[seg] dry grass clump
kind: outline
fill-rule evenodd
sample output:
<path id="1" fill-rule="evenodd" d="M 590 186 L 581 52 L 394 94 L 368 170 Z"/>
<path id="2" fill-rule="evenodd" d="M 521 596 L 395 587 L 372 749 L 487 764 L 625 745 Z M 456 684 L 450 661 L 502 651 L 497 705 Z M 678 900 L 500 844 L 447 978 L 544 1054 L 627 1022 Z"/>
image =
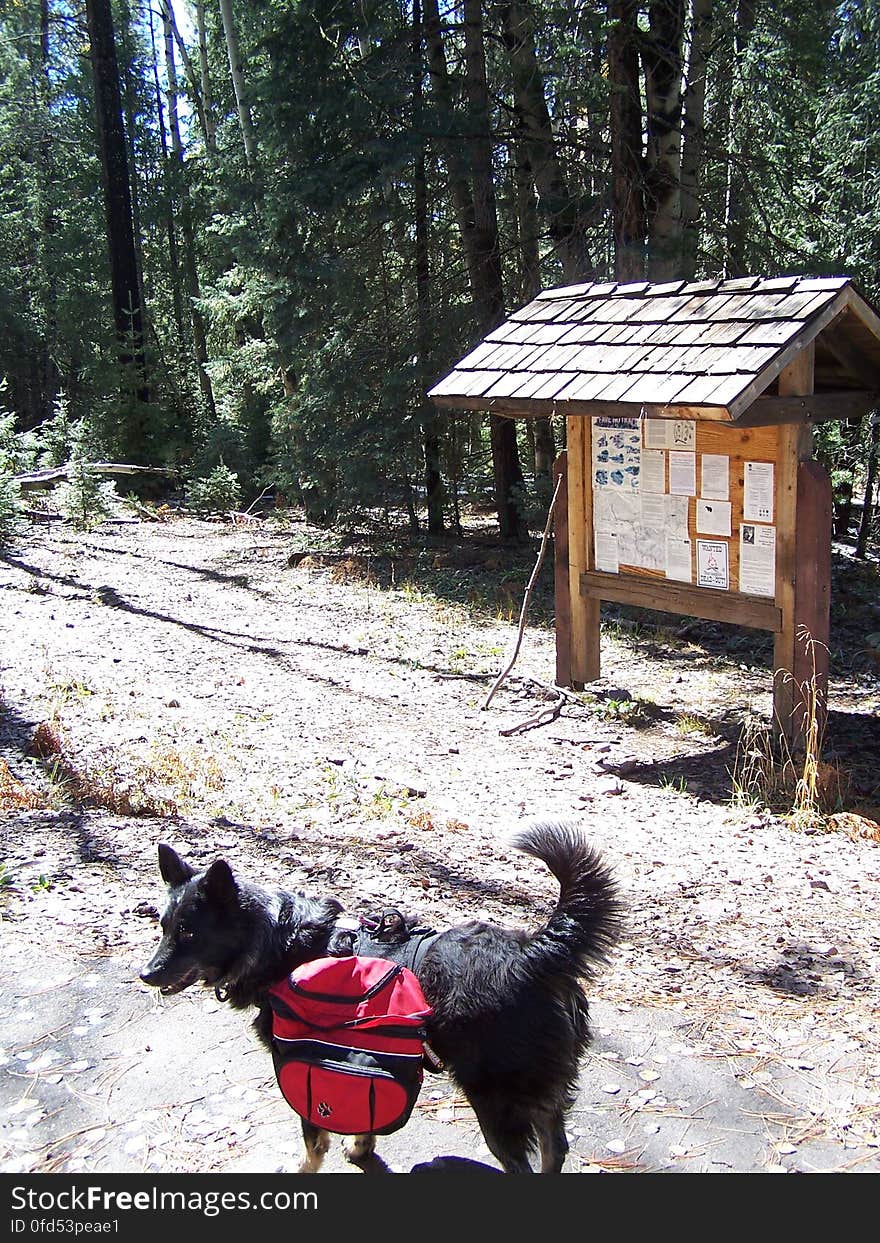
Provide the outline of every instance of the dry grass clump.
<path id="1" fill-rule="evenodd" d="M 32 757 L 44 760 L 60 756 L 63 750 L 61 737 L 58 727 L 53 722 L 39 722 L 33 733 L 27 748 L 27 754 Z"/>
<path id="2" fill-rule="evenodd" d="M 332 583 L 345 585 L 351 583 L 360 583 L 366 585 L 374 585 L 375 579 L 367 563 L 361 558 L 353 556 L 343 558 L 333 565 L 329 576 Z"/>
<path id="3" fill-rule="evenodd" d="M 224 777 L 220 765 L 213 756 L 194 751 L 185 754 L 171 745 L 153 746 L 146 757 L 127 764 L 112 756 L 81 770 L 68 763 L 64 768 L 64 775 L 74 799 L 81 804 L 128 816 L 173 817 L 181 814 L 198 801 L 223 787 Z"/>
<path id="4" fill-rule="evenodd" d="M 18 780 L 13 774 L 4 760 L 0 757 L 0 811 L 32 810 L 48 808 L 50 804 L 45 795 Z"/>
<path id="5" fill-rule="evenodd" d="M 408 816 L 407 823 L 414 828 L 432 833 L 441 832 L 459 833 L 467 830 L 468 825 L 454 818 L 446 819 L 442 821 L 438 820 L 429 812 L 423 810 Z"/>
<path id="6" fill-rule="evenodd" d="M 740 805 L 764 807 L 783 816 L 795 829 L 835 829 L 833 817 L 843 809 L 851 788 L 850 775 L 837 763 L 822 759 L 825 716 L 816 669 L 815 641 L 803 630 L 799 637 L 812 661 L 812 677 L 798 687 L 798 697 L 803 715 L 802 745 L 796 751 L 791 748 L 782 729 L 748 718 L 742 729 L 731 773 L 734 802 Z"/>
<path id="7" fill-rule="evenodd" d="M 844 833 L 854 841 L 870 841 L 880 844 L 880 808 L 869 808 L 858 811 L 850 811 L 838 812 L 829 817 L 829 825 L 836 830 Z"/>
<path id="8" fill-rule="evenodd" d="M 48 807 L 60 802 L 102 810 L 125 816 L 173 817 L 181 814 L 187 807 L 223 788 L 224 777 L 220 764 L 213 756 L 197 751 L 185 753 L 170 745 L 154 745 L 145 758 L 108 755 L 88 764 L 77 762 L 66 751 L 60 727 L 56 722 L 41 722 L 35 729 L 27 748 L 27 754 L 43 762 L 56 797 L 52 801 L 22 786 L 11 774 L 6 779 L 0 769 L 0 807 Z"/>
<path id="9" fill-rule="evenodd" d="M 786 817 L 794 827 L 805 828 L 825 827 L 828 817 L 841 810 L 850 787 L 849 775 L 836 763 L 825 761 L 809 749 L 802 755 L 792 753 L 783 739 L 775 739 L 771 725 L 749 717 L 742 728 L 731 773 L 734 802 L 741 806 L 762 807 Z"/>

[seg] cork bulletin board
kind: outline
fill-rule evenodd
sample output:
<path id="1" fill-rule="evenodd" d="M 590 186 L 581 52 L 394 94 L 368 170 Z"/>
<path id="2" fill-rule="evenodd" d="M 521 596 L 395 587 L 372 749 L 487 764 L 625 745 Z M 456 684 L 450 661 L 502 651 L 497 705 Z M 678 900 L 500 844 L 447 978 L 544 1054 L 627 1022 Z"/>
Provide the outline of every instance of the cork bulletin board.
<path id="1" fill-rule="evenodd" d="M 660 598 L 665 585 L 772 602 L 777 594 L 777 525 L 779 520 L 780 438 L 779 427 L 737 428 L 703 420 L 592 418 L 584 446 L 589 538 L 587 569 L 597 574 L 640 579 L 655 584 Z"/>

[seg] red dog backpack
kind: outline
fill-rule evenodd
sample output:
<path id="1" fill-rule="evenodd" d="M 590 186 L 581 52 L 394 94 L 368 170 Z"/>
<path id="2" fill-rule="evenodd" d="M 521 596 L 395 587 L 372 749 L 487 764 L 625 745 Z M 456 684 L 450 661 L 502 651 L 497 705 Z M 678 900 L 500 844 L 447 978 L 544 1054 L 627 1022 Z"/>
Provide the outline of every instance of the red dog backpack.
<path id="1" fill-rule="evenodd" d="M 273 1014 L 273 1056 L 278 1083 L 287 1102 L 303 1118 L 324 1130 L 344 1134 L 388 1134 L 406 1124 L 422 1085 L 425 1025 L 432 1012 L 415 975 L 407 968 L 389 960 L 360 956 L 317 959 L 300 967 L 268 991 Z"/>

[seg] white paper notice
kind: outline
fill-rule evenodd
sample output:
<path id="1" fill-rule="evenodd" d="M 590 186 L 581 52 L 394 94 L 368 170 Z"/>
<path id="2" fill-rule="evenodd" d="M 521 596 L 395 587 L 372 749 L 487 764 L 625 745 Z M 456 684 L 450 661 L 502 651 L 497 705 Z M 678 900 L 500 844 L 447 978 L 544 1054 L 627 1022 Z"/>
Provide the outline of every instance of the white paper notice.
<path id="1" fill-rule="evenodd" d="M 729 586 L 728 547 L 725 541 L 715 541 L 697 540 L 697 581 L 699 586 L 727 590 Z"/>
<path id="2" fill-rule="evenodd" d="M 712 455 L 702 454 L 701 459 L 701 486 L 700 493 L 703 498 L 725 501 L 729 499 L 729 457 L 725 455 Z"/>
<path id="3" fill-rule="evenodd" d="M 692 420 L 649 419 L 642 420 L 644 428 L 644 444 L 647 449 L 696 449 L 696 423 Z"/>
<path id="4" fill-rule="evenodd" d="M 642 517 L 646 505 L 650 516 L 652 503 L 665 503 L 667 498 L 647 496 L 614 488 L 602 488 L 594 492 L 593 522 L 595 532 L 613 535 L 617 541 L 614 551 L 607 548 L 602 553 L 609 564 L 596 567 L 617 573 L 621 565 L 661 571 L 663 567 L 665 555 L 665 527 L 643 522 Z M 612 568 L 615 557 L 617 564 Z"/>
<path id="5" fill-rule="evenodd" d="M 744 485 L 743 516 L 746 521 L 772 523 L 774 518 L 774 466 L 772 462 L 753 462 L 747 461 L 744 465 Z"/>
<path id="6" fill-rule="evenodd" d="M 695 469 L 696 457 L 695 452 L 685 452 L 678 451 L 669 453 L 669 494 L 678 495 L 693 496 L 696 492 L 696 473 Z"/>
<path id="7" fill-rule="evenodd" d="M 640 491 L 644 493 L 661 494 L 665 492 L 666 486 L 666 453 L 661 451 L 646 449 L 642 451 L 641 460 Z"/>
<path id="8" fill-rule="evenodd" d="M 659 528 L 666 528 L 667 514 L 666 497 L 662 495 L 644 494 L 640 496 L 641 507 L 640 518 L 642 527 Z"/>
<path id="9" fill-rule="evenodd" d="M 694 449 L 696 445 L 696 423 L 691 420 L 672 420 L 668 437 L 669 448 L 678 449 Z"/>
<path id="10" fill-rule="evenodd" d="M 698 533 L 729 537 L 731 533 L 731 502 L 698 499 L 696 503 L 696 529 Z"/>
<path id="11" fill-rule="evenodd" d="M 617 535 L 611 532 L 595 531 L 595 569 L 612 573 L 619 573 L 618 540 Z"/>
<path id="12" fill-rule="evenodd" d="M 692 545 L 690 540 L 668 537 L 666 543 L 666 574 L 667 578 L 690 583 L 692 579 Z"/>
<path id="13" fill-rule="evenodd" d="M 688 530 L 689 500 L 688 496 L 666 496 L 667 529 L 670 535 L 683 539 L 687 539 L 689 534 Z"/>
<path id="14" fill-rule="evenodd" d="M 595 530 L 614 533 L 636 526 L 640 522 L 641 508 L 641 497 L 636 493 L 630 493 L 613 489 L 598 490 L 594 495 L 593 520 Z"/>
<path id="15" fill-rule="evenodd" d="M 743 523 L 740 527 L 740 549 L 739 589 L 742 593 L 775 597 L 775 527 L 754 525 Z"/>
<path id="16" fill-rule="evenodd" d="M 643 423 L 644 431 L 644 447 L 658 450 L 667 448 L 669 443 L 668 438 L 668 421 L 663 419 L 645 419 Z"/>

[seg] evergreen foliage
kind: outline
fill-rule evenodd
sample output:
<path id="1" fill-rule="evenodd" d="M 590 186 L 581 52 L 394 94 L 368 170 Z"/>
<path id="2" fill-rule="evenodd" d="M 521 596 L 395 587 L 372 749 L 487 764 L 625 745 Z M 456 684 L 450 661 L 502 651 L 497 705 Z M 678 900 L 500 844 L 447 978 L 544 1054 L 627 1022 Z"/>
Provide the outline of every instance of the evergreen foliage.
<path id="1" fill-rule="evenodd" d="M 67 479 L 55 488 L 55 499 L 60 509 L 72 526 L 79 530 L 92 530 L 113 514 L 118 502 L 115 486 L 112 482 L 103 481 L 90 464 L 102 457 L 102 446 L 85 419 L 68 426 L 68 440 Z"/>
<path id="2" fill-rule="evenodd" d="M 440 484 L 432 529 L 455 528 L 458 499 L 491 495 L 494 468 L 488 420 L 476 415 L 434 417 L 423 393 L 482 333 L 475 202 L 480 144 L 488 140 L 505 308 L 514 309 L 541 287 L 577 279 L 615 279 L 625 261 L 633 280 L 668 266 L 700 276 L 810 272 L 851 275 L 870 299 L 880 295 L 880 0 L 781 5 L 767 0 L 574 0 L 488 0 L 467 10 L 482 26 L 489 113 L 475 107 L 463 1 L 232 0 L 232 32 L 217 5 L 205 6 L 203 66 L 191 6 L 176 0 L 166 39 L 165 0 L 147 9 L 119 0 L 111 7 L 143 329 L 113 302 L 114 241 L 104 210 L 97 102 L 83 12 L 52 0 L 0 0 L 0 374 L 24 455 L 59 464 L 71 450 L 70 428 L 82 423 L 114 458 L 183 466 L 199 489 L 221 471 L 233 475 L 244 502 L 269 485 L 321 523 L 345 514 L 408 515 L 411 524 L 427 524 L 427 490 Z M 867 422 L 860 428 L 825 427 L 818 442 L 837 484 L 838 506 L 863 489 L 878 437 Z M 530 516 L 539 522 L 547 494 L 547 463 L 565 435 L 559 420 L 544 429 L 516 428 Z M 658 142 L 671 134 L 696 162 L 695 216 L 684 231 L 674 143 L 658 158 Z M 636 75 L 630 115 L 620 115 L 622 65 Z M 242 73 L 234 90 L 226 44 L 234 34 Z"/>
<path id="3" fill-rule="evenodd" d="M 0 548 L 12 542 L 18 528 L 20 515 L 20 491 L 13 477 L 20 465 L 19 449 L 14 432 L 16 416 L 0 411 Z"/>
<path id="4" fill-rule="evenodd" d="M 192 479 L 187 490 L 187 503 L 194 512 L 203 515 L 223 514 L 238 509 L 241 503 L 241 488 L 237 475 L 221 461 L 205 476 Z"/>

